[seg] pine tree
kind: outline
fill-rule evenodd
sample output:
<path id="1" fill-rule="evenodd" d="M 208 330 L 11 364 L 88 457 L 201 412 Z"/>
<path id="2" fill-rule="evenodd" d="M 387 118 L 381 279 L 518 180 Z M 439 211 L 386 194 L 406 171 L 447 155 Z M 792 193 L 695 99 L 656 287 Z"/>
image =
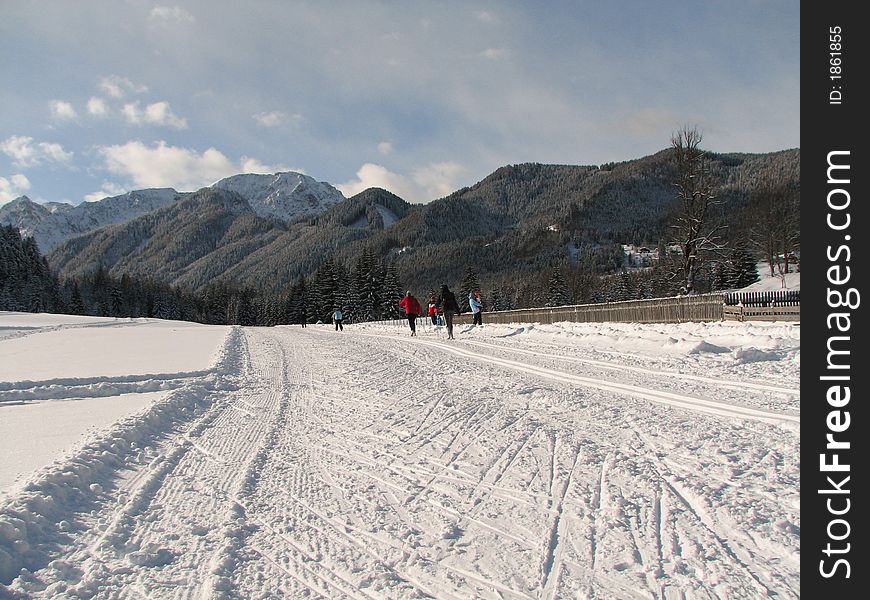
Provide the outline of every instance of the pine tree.
<path id="1" fill-rule="evenodd" d="M 624 301 L 636 299 L 637 293 L 634 280 L 627 271 L 623 271 L 613 278 L 610 294 L 610 301 Z"/>
<path id="2" fill-rule="evenodd" d="M 11 226 L 1 226 L 0 231 L 0 310 L 19 310 L 33 312 L 53 311 L 62 309 L 60 287 L 56 277 L 51 273 L 46 260 L 40 253 L 36 242 L 30 237 L 22 238 L 18 229 Z"/>
<path id="3" fill-rule="evenodd" d="M 371 250 L 365 250 L 357 258 L 353 275 L 354 303 L 354 320 L 358 322 L 378 319 L 380 315 L 382 284 L 382 276 L 379 270 L 379 264 Z"/>
<path id="4" fill-rule="evenodd" d="M 517 290 L 516 299 L 516 308 L 532 308 L 540 306 L 539 292 L 540 288 L 527 282 L 523 282 Z"/>
<path id="5" fill-rule="evenodd" d="M 469 294 L 475 289 L 479 289 L 478 276 L 475 270 L 469 265 L 465 270 L 460 286 L 460 298 L 457 299 L 461 308 L 462 312 L 470 312 L 470 306 L 468 300 Z"/>
<path id="6" fill-rule="evenodd" d="M 394 318 L 402 316 L 398 304 L 404 295 L 395 266 L 391 265 L 385 269 L 385 274 L 383 280 L 381 295 L 381 318 Z"/>
<path id="7" fill-rule="evenodd" d="M 70 296 L 70 302 L 69 307 L 72 313 L 78 315 L 83 315 L 87 314 L 86 312 L 84 300 L 81 293 L 80 287 L 77 281 L 73 281 Z"/>
<path id="8" fill-rule="evenodd" d="M 308 322 L 308 296 L 306 280 L 304 276 L 300 276 L 296 284 L 291 286 L 286 299 L 284 319 L 287 324 L 300 324 Z"/>
<path id="9" fill-rule="evenodd" d="M 337 277 L 334 259 L 329 256 L 314 274 L 312 288 L 312 296 L 315 322 L 320 321 L 326 322 L 330 321 L 332 312 L 336 309 L 340 307 L 337 291 Z"/>
<path id="10" fill-rule="evenodd" d="M 257 324 L 256 313 L 252 297 L 253 295 L 251 291 L 244 289 L 238 291 L 235 295 L 237 299 L 237 313 L 236 324 L 246 326 L 252 326 Z"/>
<path id="11" fill-rule="evenodd" d="M 502 293 L 501 288 L 493 288 L 488 295 L 486 303 L 490 311 L 497 311 L 504 310 L 503 306 Z"/>
<path id="12" fill-rule="evenodd" d="M 731 261 L 717 261 L 710 266 L 712 271 L 710 277 L 712 290 L 725 290 L 733 287 L 733 283 L 735 280 L 735 273 Z"/>
<path id="13" fill-rule="evenodd" d="M 571 303 L 570 293 L 562 275 L 561 268 L 557 266 L 552 269 L 547 287 L 547 298 L 545 306 L 551 307 L 567 305 Z"/>
<path id="14" fill-rule="evenodd" d="M 731 282 L 733 288 L 742 288 L 752 284 L 759 280 L 759 276 L 755 259 L 743 246 L 737 246 L 730 254 L 729 261 L 733 274 L 733 278 Z"/>

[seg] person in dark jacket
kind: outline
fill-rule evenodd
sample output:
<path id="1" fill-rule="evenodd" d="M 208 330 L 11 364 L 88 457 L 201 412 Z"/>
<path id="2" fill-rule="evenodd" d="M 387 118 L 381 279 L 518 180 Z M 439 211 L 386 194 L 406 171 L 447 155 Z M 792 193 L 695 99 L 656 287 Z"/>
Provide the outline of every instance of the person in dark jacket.
<path id="1" fill-rule="evenodd" d="M 446 325 L 448 334 L 448 339 L 454 339 L 453 332 L 453 319 L 454 315 L 459 313 L 460 309 L 455 296 L 453 292 L 449 290 L 448 286 L 444 284 L 441 289 L 441 292 L 437 300 L 436 305 L 443 310 Z"/>
<path id="2" fill-rule="evenodd" d="M 414 297 L 410 291 L 407 291 L 405 297 L 403 297 L 399 304 L 405 311 L 411 331 L 411 336 L 416 336 L 415 322 L 421 311 L 421 307 L 419 301 Z"/>

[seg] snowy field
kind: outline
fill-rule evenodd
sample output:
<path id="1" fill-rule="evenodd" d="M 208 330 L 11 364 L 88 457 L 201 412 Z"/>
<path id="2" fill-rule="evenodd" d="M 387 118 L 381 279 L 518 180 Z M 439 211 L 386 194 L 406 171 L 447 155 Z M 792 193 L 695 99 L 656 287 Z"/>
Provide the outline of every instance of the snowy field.
<path id="1" fill-rule="evenodd" d="M 210 327 L 182 322 L 140 320 L 0 312 L 0 441 L 0 498 L 18 488 L 31 472 L 50 464 L 67 449 L 76 449 L 90 432 L 104 428 L 124 417 L 143 410 L 191 378 L 202 377 L 212 363 L 212 353 L 219 348 L 226 333 L 226 327 Z"/>
<path id="2" fill-rule="evenodd" d="M 769 267 L 766 262 L 759 262 L 756 266 L 759 276 L 759 281 L 742 289 L 742 291 L 776 291 L 785 289 L 792 290 L 800 290 L 800 272 L 796 271 L 797 265 L 791 264 L 791 272 L 781 275 L 776 274 L 771 277 Z"/>
<path id="3" fill-rule="evenodd" d="M 3 441 L 0 478 L 0 597 L 7 598 L 604 598 L 798 598 L 799 582 L 800 325 L 785 323 L 487 325 L 457 328 L 456 341 L 428 325 L 411 339 L 405 325 L 349 325 L 340 333 L 327 326 L 259 328 L 210 327 L 186 323 L 0 313 L 0 431 Z M 24 468 L 12 450 L 21 446 L 41 458 Z"/>

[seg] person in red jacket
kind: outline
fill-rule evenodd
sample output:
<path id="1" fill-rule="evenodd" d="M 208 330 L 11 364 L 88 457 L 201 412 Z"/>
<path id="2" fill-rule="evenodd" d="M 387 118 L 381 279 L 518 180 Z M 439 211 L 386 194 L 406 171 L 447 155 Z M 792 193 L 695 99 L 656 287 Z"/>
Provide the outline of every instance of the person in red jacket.
<path id="1" fill-rule="evenodd" d="M 427 315 L 431 318 L 432 325 L 434 326 L 438 325 L 438 310 L 436 305 L 437 301 L 436 297 L 433 295 L 429 298 Z"/>
<path id="2" fill-rule="evenodd" d="M 411 336 L 416 336 L 416 331 L 415 324 L 416 318 L 421 314 L 421 307 L 419 301 L 414 297 L 410 291 L 407 291 L 405 297 L 403 297 L 399 304 L 405 311 L 411 331 Z"/>

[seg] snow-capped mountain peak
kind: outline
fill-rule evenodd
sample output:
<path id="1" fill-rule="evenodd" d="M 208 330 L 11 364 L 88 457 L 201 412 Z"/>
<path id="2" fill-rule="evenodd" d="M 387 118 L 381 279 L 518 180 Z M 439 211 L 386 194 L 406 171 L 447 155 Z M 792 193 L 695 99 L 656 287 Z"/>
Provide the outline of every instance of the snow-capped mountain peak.
<path id="1" fill-rule="evenodd" d="M 173 202 L 181 196 L 176 190 L 169 188 L 158 188 L 133 191 L 118 196 L 108 197 L 96 202 L 84 202 L 76 206 L 60 203 L 38 204 L 23 196 L 0 208 L 0 223 L 12 225 L 18 228 L 24 236 L 34 237 L 41 251 L 47 253 L 69 239 L 101 227 L 124 222 Z"/>
<path id="2" fill-rule="evenodd" d="M 31 231 L 34 225 L 50 215 L 50 211 L 43 206 L 30 200 L 28 196 L 21 196 L 0 207 L 0 223 L 17 227 L 25 235 L 32 235 Z"/>
<path id="3" fill-rule="evenodd" d="M 246 198 L 254 211 L 261 216 L 276 218 L 285 221 L 300 216 L 311 216 L 319 214 L 345 199 L 341 192 L 329 184 L 317 181 L 311 177 L 297 172 L 282 172 L 273 174 L 239 174 L 217 181 L 212 187 L 235 192 Z"/>
<path id="4" fill-rule="evenodd" d="M 171 188 L 154 188 L 134 191 L 92 202 L 84 202 L 76 206 L 60 203 L 38 204 L 24 195 L 0 207 L 0 223 L 17 227 L 23 235 L 34 237 L 41 251 L 47 253 L 71 238 L 106 226 L 125 222 L 172 203 L 187 194 Z M 239 174 L 221 180 L 208 187 L 239 193 L 259 216 L 288 221 L 298 217 L 316 216 L 344 200 L 344 196 L 330 184 L 317 181 L 309 176 L 294 172 L 283 172 L 268 175 L 252 174 Z"/>

